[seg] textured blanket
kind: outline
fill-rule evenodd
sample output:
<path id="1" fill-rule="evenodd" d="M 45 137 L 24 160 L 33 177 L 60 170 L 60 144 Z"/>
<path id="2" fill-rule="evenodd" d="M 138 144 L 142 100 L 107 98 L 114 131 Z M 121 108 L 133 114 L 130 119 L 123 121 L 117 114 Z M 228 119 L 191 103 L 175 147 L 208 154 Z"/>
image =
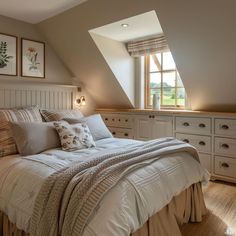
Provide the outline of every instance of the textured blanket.
<path id="1" fill-rule="evenodd" d="M 130 147 L 129 149 L 117 152 L 111 152 L 104 155 L 97 154 L 97 157 L 82 163 L 78 163 L 74 162 L 72 165 L 58 171 L 46 179 L 37 197 L 31 222 L 30 233 L 33 236 L 52 236 L 61 235 L 65 236 L 82 235 L 86 225 L 95 212 L 101 200 L 108 191 L 123 177 L 139 168 L 149 165 L 163 156 L 177 152 L 188 152 L 198 160 L 198 155 L 196 150 L 191 146 L 180 141 L 171 138 L 150 141 Z"/>

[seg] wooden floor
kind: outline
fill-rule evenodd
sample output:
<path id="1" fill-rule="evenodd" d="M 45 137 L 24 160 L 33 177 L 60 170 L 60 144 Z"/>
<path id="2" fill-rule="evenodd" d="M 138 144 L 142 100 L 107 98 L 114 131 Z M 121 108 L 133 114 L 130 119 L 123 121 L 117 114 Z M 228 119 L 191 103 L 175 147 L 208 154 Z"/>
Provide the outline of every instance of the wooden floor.
<path id="1" fill-rule="evenodd" d="M 205 200 L 209 213 L 204 217 L 203 222 L 199 223 L 193 223 L 182 226 L 182 235 L 185 236 L 224 236 L 227 228 L 229 225 L 235 232 L 235 236 L 236 236 L 236 184 L 230 184 L 222 182 L 210 182 L 208 186 L 203 188 L 204 196 Z"/>

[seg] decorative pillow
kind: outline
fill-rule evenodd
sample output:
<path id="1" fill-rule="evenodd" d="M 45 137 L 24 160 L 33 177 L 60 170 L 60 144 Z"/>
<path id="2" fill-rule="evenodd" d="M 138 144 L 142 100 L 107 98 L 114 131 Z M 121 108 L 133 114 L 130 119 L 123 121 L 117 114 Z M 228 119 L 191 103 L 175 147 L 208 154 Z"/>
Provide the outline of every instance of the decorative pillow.
<path id="1" fill-rule="evenodd" d="M 40 111 L 42 115 L 46 122 L 55 121 L 59 121 L 66 118 L 82 118 L 83 116 L 83 115 L 80 110 L 76 109 L 72 110 L 60 110 L 56 111 L 50 110 L 42 110 Z"/>
<path id="2" fill-rule="evenodd" d="M 69 151 L 79 150 L 82 149 L 94 147 L 96 146 L 89 129 L 86 124 L 82 123 L 73 125 L 69 125 L 68 123 L 60 122 L 54 122 L 54 125 L 59 135 L 61 143 L 62 149 L 62 150 Z"/>
<path id="3" fill-rule="evenodd" d="M 106 138 L 110 138 L 113 137 L 111 133 L 103 121 L 100 114 L 96 114 L 78 119 L 68 118 L 63 120 L 67 121 L 70 124 L 82 123 L 86 123 L 95 141 Z"/>
<path id="4" fill-rule="evenodd" d="M 18 121 L 25 122 L 42 122 L 42 118 L 38 108 L 36 107 L 27 107 L 29 108 L 15 109 L 1 109 L 0 112 L 0 157 L 3 157 L 8 155 L 17 154 L 17 150 L 15 142 L 11 133 L 11 128 L 9 122 L 14 122 Z"/>
<path id="5" fill-rule="evenodd" d="M 51 149 L 61 147 L 60 140 L 57 132 L 52 122 L 11 122 L 10 124 L 13 136 L 18 150 L 20 154 L 25 156 L 28 155 L 32 155 L 40 153 L 49 149 Z"/>

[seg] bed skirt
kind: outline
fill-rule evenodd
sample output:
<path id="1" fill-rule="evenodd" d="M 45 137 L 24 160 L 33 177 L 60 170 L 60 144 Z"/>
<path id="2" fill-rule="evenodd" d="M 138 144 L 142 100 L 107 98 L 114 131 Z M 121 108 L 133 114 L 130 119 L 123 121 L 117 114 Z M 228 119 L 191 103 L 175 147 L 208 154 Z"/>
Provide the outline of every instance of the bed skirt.
<path id="1" fill-rule="evenodd" d="M 149 219 L 140 229 L 130 235 L 133 236 L 174 236 L 181 236 L 180 227 L 182 224 L 190 222 L 202 222 L 202 216 L 206 214 L 207 210 L 204 201 L 201 185 L 202 184 L 198 183 L 191 186 L 172 199 L 172 201 L 161 210 L 151 217 Z M 7 216 L 0 212 L 0 236 L 30 236 L 23 231 L 19 230 L 15 225 L 8 220 Z"/>

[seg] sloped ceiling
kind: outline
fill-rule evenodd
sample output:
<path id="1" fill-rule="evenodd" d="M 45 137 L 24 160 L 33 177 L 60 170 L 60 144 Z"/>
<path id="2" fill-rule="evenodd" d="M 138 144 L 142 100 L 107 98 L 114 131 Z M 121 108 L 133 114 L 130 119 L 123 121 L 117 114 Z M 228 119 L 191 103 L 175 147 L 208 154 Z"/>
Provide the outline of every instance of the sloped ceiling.
<path id="1" fill-rule="evenodd" d="M 193 0 L 188 1 L 184 0 L 175 1 L 171 0 L 97 0 L 91 0 L 81 5 L 37 25 L 47 38 L 63 61 L 76 77 L 84 83 L 96 102 L 98 107 L 132 107 L 132 105 L 127 97 L 99 51 L 96 47 L 88 31 L 92 29 L 152 10 L 156 11 L 163 30 L 166 36 L 177 66 L 184 84 L 193 109 L 210 110 L 225 110 L 236 111 L 236 95 L 235 91 L 236 85 L 236 62 L 235 58 L 236 52 L 235 46 L 236 38 L 236 32 L 235 28 L 236 16 L 235 12 L 236 6 L 236 1 L 232 0 L 223 1 L 221 0 L 210 0 L 201 2 Z"/>

